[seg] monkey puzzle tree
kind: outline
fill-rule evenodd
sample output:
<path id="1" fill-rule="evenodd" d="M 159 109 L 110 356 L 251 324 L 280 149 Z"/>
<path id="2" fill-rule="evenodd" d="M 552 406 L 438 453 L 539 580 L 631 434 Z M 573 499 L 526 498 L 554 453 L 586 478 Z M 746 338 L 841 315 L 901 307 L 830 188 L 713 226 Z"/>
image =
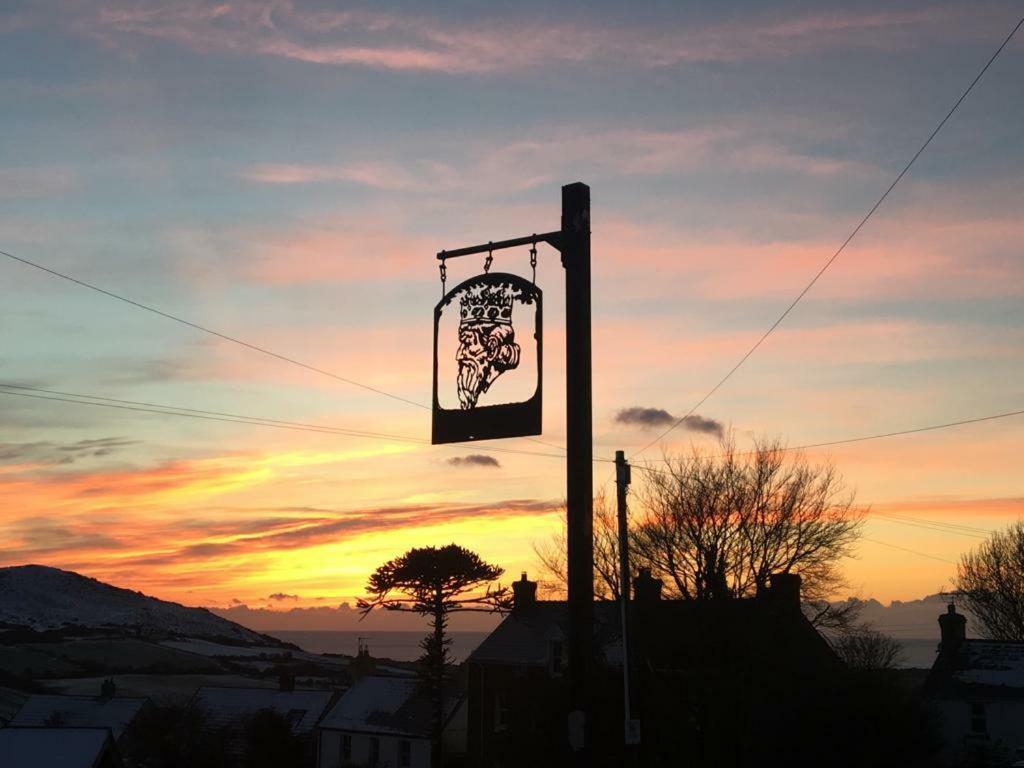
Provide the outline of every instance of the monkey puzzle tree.
<path id="1" fill-rule="evenodd" d="M 487 563 L 477 554 L 453 543 L 442 547 L 413 548 L 402 555 L 381 565 L 370 577 L 367 586 L 368 597 L 359 600 L 358 605 L 364 617 L 377 606 L 387 610 L 411 612 L 430 617 L 433 629 L 420 643 L 424 652 L 421 658 L 423 680 L 434 702 L 434 716 L 432 740 L 432 765 L 440 765 L 443 718 L 443 693 L 446 670 L 451 661 L 449 649 L 451 641 L 447 634 L 448 615 L 457 612 L 503 612 L 511 607 L 511 594 L 509 588 L 491 585 L 505 572 L 501 567 Z"/>
<path id="2" fill-rule="evenodd" d="M 1000 640 L 1024 641 L 1024 522 L 1017 521 L 1002 531 L 993 533 L 990 538 L 975 549 L 962 556 L 954 582 L 956 591 L 965 605 L 978 619 L 988 637 Z"/>

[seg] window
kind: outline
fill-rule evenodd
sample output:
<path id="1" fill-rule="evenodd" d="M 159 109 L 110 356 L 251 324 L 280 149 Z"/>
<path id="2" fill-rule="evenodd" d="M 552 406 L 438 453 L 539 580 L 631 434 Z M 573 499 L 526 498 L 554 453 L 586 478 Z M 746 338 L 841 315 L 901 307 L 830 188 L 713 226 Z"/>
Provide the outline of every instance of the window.
<path id="1" fill-rule="evenodd" d="M 561 676 L 563 671 L 564 659 L 564 649 L 562 640 L 552 640 L 549 645 L 550 657 L 550 673 L 554 676 Z"/>
<path id="2" fill-rule="evenodd" d="M 290 709 L 285 718 L 293 731 L 295 732 L 308 711 L 304 709 Z"/>
<path id="3" fill-rule="evenodd" d="M 494 699 L 494 732 L 503 731 L 507 729 L 509 716 L 507 696 L 504 691 L 496 691 Z"/>
<path id="4" fill-rule="evenodd" d="M 987 722 L 985 704 L 976 702 L 970 704 L 970 729 L 973 734 L 983 734 L 987 733 Z"/>
<path id="5" fill-rule="evenodd" d="M 369 741 L 369 759 L 370 765 L 377 765 L 380 761 L 380 740 L 376 737 L 371 737 Z"/>
<path id="6" fill-rule="evenodd" d="M 398 745 L 398 764 L 399 768 L 409 768 L 411 765 L 411 743 L 407 740 L 399 740 Z"/>
<path id="7" fill-rule="evenodd" d="M 352 760 L 352 736 L 349 734 L 342 734 L 341 739 L 341 757 L 343 761 L 348 762 Z"/>

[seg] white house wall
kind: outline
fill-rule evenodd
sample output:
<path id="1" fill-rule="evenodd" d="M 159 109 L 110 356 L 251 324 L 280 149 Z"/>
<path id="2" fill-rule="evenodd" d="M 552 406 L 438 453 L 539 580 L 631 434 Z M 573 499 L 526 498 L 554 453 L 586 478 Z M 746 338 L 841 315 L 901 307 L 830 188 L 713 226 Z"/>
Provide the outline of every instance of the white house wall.
<path id="1" fill-rule="evenodd" d="M 967 754 L 969 744 L 985 743 L 991 748 L 1000 750 L 1007 759 L 1015 759 L 1017 749 L 1024 749 L 1024 702 L 1008 701 L 988 701 L 984 702 L 987 731 L 987 739 L 971 733 L 971 702 L 967 700 L 941 700 L 933 702 L 933 710 L 940 720 L 943 743 L 942 761 L 945 766 L 960 766 Z"/>
<path id="2" fill-rule="evenodd" d="M 375 765 L 381 768 L 400 768 L 399 757 L 399 742 L 403 740 L 410 742 L 410 768 L 430 768 L 430 742 L 425 739 L 402 739 L 392 736 L 381 735 L 376 737 L 362 733 L 348 733 L 352 740 L 351 759 L 342 763 L 341 754 L 341 740 L 346 731 L 320 730 L 318 768 L 345 768 L 349 766 L 370 766 L 370 745 L 372 737 L 380 740 L 380 759 Z"/>

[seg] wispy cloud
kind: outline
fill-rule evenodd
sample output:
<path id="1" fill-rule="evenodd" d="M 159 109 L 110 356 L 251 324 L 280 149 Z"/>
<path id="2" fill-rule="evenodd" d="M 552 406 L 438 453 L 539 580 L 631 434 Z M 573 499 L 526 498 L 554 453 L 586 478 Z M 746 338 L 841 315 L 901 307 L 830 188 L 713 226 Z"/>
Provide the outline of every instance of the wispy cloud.
<path id="1" fill-rule="evenodd" d="M 277 57 L 326 66 L 350 66 L 408 72 L 489 73 L 540 68 L 559 63 L 603 62 L 652 68 L 689 63 L 730 62 L 801 55 L 844 47 L 887 48 L 921 39 L 921 31 L 946 25 L 953 13 L 945 9 L 831 11 L 782 17 L 776 14 L 735 21 L 711 21 L 702 25 L 670 21 L 614 25 L 550 16 L 532 23 L 512 18 L 485 23 L 365 9 L 324 10 L 277 0 L 212 5 L 195 1 L 169 4 L 161 2 L 105 3 L 79 24 L 107 41 L 129 35 L 168 40 L 197 50 Z"/>
<path id="2" fill-rule="evenodd" d="M 48 441 L 41 441 L 22 443 L 0 443 L 0 464 L 11 464 L 41 466 L 68 465 L 82 459 L 107 457 L 129 446 L 136 445 L 138 441 L 120 437 L 89 438 L 67 443 Z"/>
<path id="3" fill-rule="evenodd" d="M 419 162 L 409 168 L 392 161 L 375 162 L 360 162 L 343 165 L 257 164 L 242 171 L 242 177 L 253 182 L 281 185 L 338 182 L 350 183 L 385 191 L 420 191 L 454 186 L 451 172 L 440 164 Z"/>
<path id="4" fill-rule="evenodd" d="M 791 128 L 783 133 L 780 126 L 771 132 L 764 124 L 756 126 L 733 120 L 685 129 L 671 129 L 595 126 L 582 137 L 574 127 L 550 127 L 531 139 L 499 144 L 469 141 L 462 151 L 462 160 L 457 166 L 435 160 L 385 158 L 326 164 L 285 162 L 256 164 L 242 168 L 238 175 L 249 183 L 271 185 L 349 184 L 380 191 L 429 194 L 450 193 L 482 195 L 525 191 L 570 175 L 584 167 L 590 176 L 670 176 L 701 169 L 746 173 L 774 172 L 807 177 L 861 176 L 877 174 L 877 169 L 862 162 L 803 149 L 799 144 L 810 144 L 810 137 Z"/>
<path id="5" fill-rule="evenodd" d="M 44 517 L 20 518 L 0 526 L 0 565 L 28 562 L 41 558 L 54 562 L 77 564 L 85 560 L 99 566 L 173 568 L 192 563 L 210 566 L 232 560 L 295 551 L 336 543 L 342 537 L 349 541 L 359 536 L 386 532 L 393 536 L 405 529 L 415 529 L 428 519 L 432 525 L 481 521 L 491 523 L 505 519 L 549 514 L 562 508 L 556 501 L 515 499 L 482 504 L 411 504 L 337 511 L 321 511 L 282 518 L 276 510 L 250 510 L 248 518 L 223 519 L 207 529 L 205 520 L 185 518 L 173 522 L 173 536 L 167 536 L 167 521 L 152 521 L 106 516 L 104 520 L 76 519 L 58 520 Z M 279 591 L 273 600 L 291 600 L 297 596 Z"/>

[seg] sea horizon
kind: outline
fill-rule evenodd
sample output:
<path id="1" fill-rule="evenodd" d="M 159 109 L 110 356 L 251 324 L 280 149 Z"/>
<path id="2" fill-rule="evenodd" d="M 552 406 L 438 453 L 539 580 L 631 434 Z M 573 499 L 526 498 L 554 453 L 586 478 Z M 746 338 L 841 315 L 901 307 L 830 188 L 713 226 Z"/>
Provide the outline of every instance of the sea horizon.
<path id="1" fill-rule="evenodd" d="M 426 635 L 426 631 L 405 630 L 381 631 L 320 630 L 265 630 L 268 634 L 298 646 L 303 650 L 312 653 L 333 653 L 351 655 L 356 654 L 360 638 L 365 640 L 373 657 L 390 659 L 396 661 L 415 661 L 421 653 L 419 642 Z M 937 647 L 936 638 L 895 638 L 904 651 L 898 667 L 903 668 L 929 669 L 932 665 Z M 448 633 L 452 640 L 452 655 L 458 663 L 464 661 L 489 633 L 485 631 L 453 631 Z"/>
<path id="2" fill-rule="evenodd" d="M 415 661 L 422 652 L 418 644 L 428 632 L 412 630 L 382 631 L 320 630 L 277 630 L 267 629 L 266 633 L 298 646 L 303 650 L 312 653 L 331 653 L 356 655 L 360 639 L 364 639 L 373 657 L 390 659 L 396 661 Z M 490 632 L 484 631 L 449 631 L 448 635 L 452 638 L 451 652 L 456 661 L 463 662 Z"/>

